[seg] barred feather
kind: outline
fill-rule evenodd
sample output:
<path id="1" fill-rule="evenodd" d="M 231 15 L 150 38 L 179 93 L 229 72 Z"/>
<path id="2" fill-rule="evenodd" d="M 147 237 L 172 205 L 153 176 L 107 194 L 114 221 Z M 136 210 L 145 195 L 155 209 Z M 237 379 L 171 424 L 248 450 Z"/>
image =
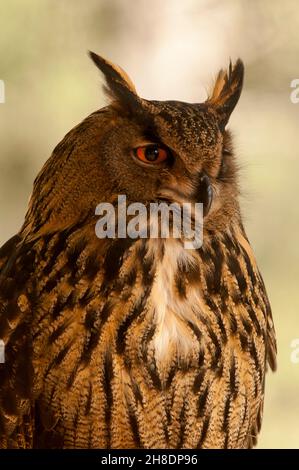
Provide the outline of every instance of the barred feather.
<path id="1" fill-rule="evenodd" d="M 7 242 L 0 251 L 0 336 L 6 344 L 6 362 L 0 366 L 0 448 L 249 448 L 255 444 L 261 425 L 264 396 L 266 362 L 275 370 L 276 345 L 271 310 L 262 278 L 243 228 L 237 200 L 238 193 L 236 165 L 232 154 L 230 135 L 217 127 L 217 97 L 221 96 L 221 123 L 224 111 L 230 113 L 240 94 L 243 69 L 238 61 L 237 70 L 229 73 L 223 93 L 219 81 L 212 102 L 198 106 L 172 102 L 146 104 L 143 112 L 149 114 L 141 132 L 140 113 L 132 131 L 128 119 L 115 104 L 93 114 L 69 133 L 58 146 L 38 177 L 25 221 L 20 233 Z M 94 208 L 99 201 L 112 201 L 125 188 L 129 201 L 144 197 L 146 202 L 159 197 L 172 186 L 174 195 L 179 183 L 179 197 L 207 200 L 202 194 L 207 188 L 200 186 L 203 172 L 209 176 L 215 197 L 205 216 L 203 247 L 196 250 L 186 250 L 181 239 L 98 239 L 95 234 Z M 127 155 L 125 163 L 117 152 L 120 130 L 124 128 L 123 140 L 141 135 L 158 135 L 165 145 L 171 145 L 180 160 L 178 168 L 174 165 L 144 179 L 144 167 L 137 171 L 134 163 Z M 113 67 L 113 77 L 106 83 L 118 84 L 125 94 L 125 74 L 118 79 L 118 69 Z M 135 91 L 130 81 L 127 87 L 133 100 Z M 100 60 L 97 65 L 105 64 L 105 74 L 112 66 Z"/>

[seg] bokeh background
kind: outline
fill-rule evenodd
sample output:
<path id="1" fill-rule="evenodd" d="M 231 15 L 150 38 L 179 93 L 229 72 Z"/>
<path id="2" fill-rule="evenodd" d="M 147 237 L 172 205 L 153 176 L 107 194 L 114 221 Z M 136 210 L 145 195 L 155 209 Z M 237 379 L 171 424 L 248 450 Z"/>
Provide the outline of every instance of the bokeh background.
<path id="1" fill-rule="evenodd" d="M 260 448 L 299 448 L 299 364 L 291 362 L 291 342 L 299 336 L 299 253 L 298 244 L 299 216 L 298 202 L 299 154 L 298 148 L 299 106 L 290 101 L 290 82 L 299 76 L 299 10 L 297 0 L 87 0 L 0 0 L 0 79 L 5 80 L 6 102 L 0 105 L 0 245 L 18 231 L 22 223 L 34 177 L 64 134 L 87 115 L 104 104 L 99 73 L 85 54 L 89 48 L 121 65 L 133 79 L 140 94 L 149 99 L 176 99 L 194 102 L 203 100 L 218 69 L 240 56 L 247 66 L 244 92 L 230 122 L 235 138 L 235 145 L 241 167 L 241 178 L 243 193 L 241 202 L 247 231 L 256 253 L 272 304 L 278 339 L 278 371 L 267 375 L 264 421 L 259 443 Z"/>

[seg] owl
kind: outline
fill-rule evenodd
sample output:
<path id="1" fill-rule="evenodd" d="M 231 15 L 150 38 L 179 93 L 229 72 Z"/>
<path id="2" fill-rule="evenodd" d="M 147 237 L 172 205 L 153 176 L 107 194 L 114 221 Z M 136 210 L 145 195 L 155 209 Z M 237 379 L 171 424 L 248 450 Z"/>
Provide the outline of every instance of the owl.
<path id="1" fill-rule="evenodd" d="M 2 246 L 0 253 L 0 337 L 5 345 L 5 362 L 0 365 L 0 448 L 249 448 L 255 445 L 261 426 L 267 364 L 274 370 L 276 366 L 276 343 L 271 311 L 264 284 L 252 250 L 243 227 L 239 204 L 238 167 L 227 125 L 231 114 L 239 99 L 243 83 L 244 67 L 241 60 L 219 72 L 209 97 L 202 103 L 145 100 L 138 95 L 131 80 L 122 69 L 92 52 L 92 61 L 104 75 L 109 104 L 91 115 L 69 132 L 57 146 L 37 177 L 23 226 L 20 231 Z M 203 208 L 203 239 L 200 248 L 186 249 L 181 237 L 98 237 L 95 232 L 97 218 L 95 209 L 101 201 L 115 205 L 118 195 L 125 195 L 128 203 L 142 203 L 147 207 L 152 203 L 201 203 Z"/>

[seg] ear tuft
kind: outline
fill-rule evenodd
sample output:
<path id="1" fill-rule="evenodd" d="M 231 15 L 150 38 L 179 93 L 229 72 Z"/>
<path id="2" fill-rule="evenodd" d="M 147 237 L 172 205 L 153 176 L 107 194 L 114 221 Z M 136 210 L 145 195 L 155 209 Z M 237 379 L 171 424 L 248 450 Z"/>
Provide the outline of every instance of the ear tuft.
<path id="1" fill-rule="evenodd" d="M 139 101 L 134 84 L 124 70 L 123 70 L 117 65 L 113 64 L 107 60 L 93 52 L 89 51 L 89 55 L 99 70 L 104 74 L 106 85 L 104 88 L 109 97 L 126 106 L 130 106 L 135 103 L 135 105 Z"/>
<path id="2" fill-rule="evenodd" d="M 212 105 L 216 109 L 219 119 L 220 126 L 222 130 L 225 128 L 230 116 L 238 101 L 242 90 L 244 74 L 244 66 L 242 61 L 239 58 L 233 67 L 231 62 L 230 62 L 228 71 L 220 70 L 219 72 L 211 95 L 205 103 Z"/>

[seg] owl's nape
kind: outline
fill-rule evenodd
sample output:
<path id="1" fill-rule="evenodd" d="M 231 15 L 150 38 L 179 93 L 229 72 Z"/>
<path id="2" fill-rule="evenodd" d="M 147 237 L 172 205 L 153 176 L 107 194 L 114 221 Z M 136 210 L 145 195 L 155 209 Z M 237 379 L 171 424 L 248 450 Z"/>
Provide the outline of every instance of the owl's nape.
<path id="1" fill-rule="evenodd" d="M 276 346 L 271 310 L 262 278 L 243 227 L 238 200 L 237 168 L 230 135 L 226 128 L 231 114 L 240 96 L 244 71 L 240 60 L 226 72 L 220 70 L 209 98 L 204 103 L 192 104 L 175 101 L 149 101 L 139 97 L 131 80 L 121 69 L 91 52 L 91 58 L 104 75 L 111 104 L 91 115 L 67 134 L 54 150 L 36 180 L 23 228 L 0 249 L 0 337 L 5 343 L 5 363 L 0 365 L 0 448 L 246 448 L 254 446 L 261 426 L 266 364 L 275 370 Z M 119 194 L 126 195 L 128 202 L 148 202 L 154 200 L 203 202 L 205 211 L 203 244 L 200 248 L 187 250 L 180 239 L 123 238 L 99 239 L 95 233 L 95 208 L 99 202 L 114 202 Z"/>

